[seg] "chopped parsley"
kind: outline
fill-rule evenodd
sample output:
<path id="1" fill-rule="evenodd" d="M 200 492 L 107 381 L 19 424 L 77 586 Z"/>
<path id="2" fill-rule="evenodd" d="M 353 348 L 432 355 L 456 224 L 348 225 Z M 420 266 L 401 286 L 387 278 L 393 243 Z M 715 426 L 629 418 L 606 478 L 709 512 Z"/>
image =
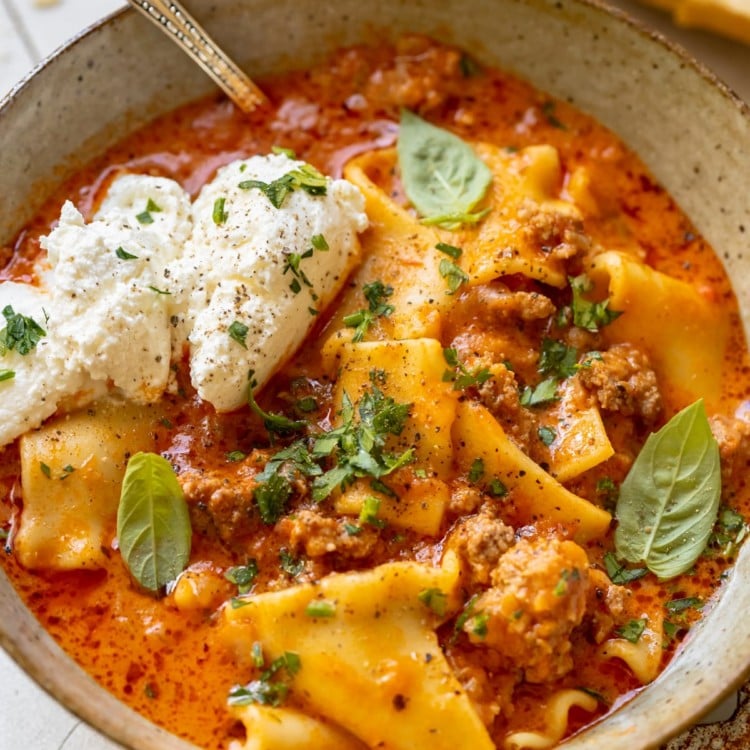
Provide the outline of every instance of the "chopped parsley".
<path id="1" fill-rule="evenodd" d="M 486 489 L 487 493 L 494 497 L 505 497 L 508 493 L 507 487 L 504 485 L 502 481 L 497 478 L 493 478 L 488 484 Z"/>
<path id="2" fill-rule="evenodd" d="M 272 153 L 279 155 L 284 155 L 291 159 L 296 159 L 296 154 L 293 149 L 274 145 L 272 148 Z"/>
<path id="3" fill-rule="evenodd" d="M 15 312 L 10 304 L 2 309 L 2 314 L 7 324 L 0 332 L 0 357 L 10 351 L 16 350 L 20 355 L 26 355 L 35 349 L 40 340 L 46 335 L 46 331 L 32 318 Z"/>
<path id="4" fill-rule="evenodd" d="M 557 434 L 555 430 L 547 426 L 543 426 L 538 429 L 537 433 L 540 440 L 545 446 L 550 447 L 554 442 L 557 436 Z"/>
<path id="5" fill-rule="evenodd" d="M 273 661 L 266 670 L 261 673 L 259 679 L 254 680 L 243 686 L 235 686 L 230 691 L 227 703 L 231 706 L 241 706 L 255 703 L 277 707 L 285 701 L 289 691 L 289 682 L 299 671 L 301 667 L 301 660 L 295 652 L 285 652 L 283 655 Z M 254 652 L 254 658 L 257 659 L 257 653 Z"/>
<path id="6" fill-rule="evenodd" d="M 247 457 L 246 453 L 240 450 L 234 450 L 226 453 L 226 457 L 228 461 L 233 462 L 238 462 L 243 460 Z"/>
<path id="7" fill-rule="evenodd" d="M 239 188 L 244 190 L 257 189 L 264 194 L 275 208 L 280 209 L 288 195 L 298 189 L 303 190 L 311 195 L 317 196 L 326 195 L 328 182 L 326 177 L 311 165 L 304 164 L 270 183 L 254 180 L 247 180 L 239 183 Z"/>
<path id="8" fill-rule="evenodd" d="M 319 437 L 315 442 L 312 453 L 315 458 L 335 458 L 335 466 L 313 480 L 312 499 L 318 502 L 324 500 L 337 487 L 348 484 L 357 478 L 368 477 L 379 480 L 412 461 L 414 449 L 410 448 L 399 455 L 390 454 L 384 450 L 387 437 L 391 435 L 400 435 L 403 430 L 411 408 L 411 403 L 397 403 L 388 397 L 375 385 L 376 377 L 371 373 L 372 389 L 365 392 L 358 405 L 359 420 L 355 420 L 355 410 L 348 395 L 344 394 L 341 426 Z"/>
<path id="9" fill-rule="evenodd" d="M 162 211 L 161 207 L 150 198 L 147 201 L 146 209 L 142 212 L 136 215 L 136 218 L 138 222 L 145 225 L 153 223 L 154 220 L 152 214 Z"/>
<path id="10" fill-rule="evenodd" d="M 569 347 L 562 342 L 545 337 L 542 342 L 538 370 L 543 375 L 552 375 L 562 379 L 569 377 L 575 374 L 579 368 L 577 364 L 578 353 L 575 348 Z"/>
<path id="11" fill-rule="evenodd" d="M 463 252 L 461 248 L 446 243 L 440 242 L 435 245 L 436 249 L 441 252 L 456 260 L 461 257 Z"/>
<path id="12" fill-rule="evenodd" d="M 259 572 L 259 568 L 256 559 L 251 559 L 243 566 L 237 566 L 229 568 L 225 573 L 225 578 L 232 583 L 238 586 L 238 594 L 245 594 L 249 592 Z"/>
<path id="13" fill-rule="evenodd" d="M 335 615 L 336 605 L 333 601 L 322 599 L 317 599 L 308 603 L 305 609 L 305 614 L 312 618 L 330 618 Z"/>
<path id="14" fill-rule="evenodd" d="M 115 254 L 118 259 L 125 260 L 129 260 L 138 259 L 139 256 L 130 253 L 126 251 L 120 246 L 115 250 Z"/>
<path id="15" fill-rule="evenodd" d="M 295 410 L 304 414 L 315 412 L 319 407 L 317 400 L 312 396 L 306 396 L 297 400 L 294 405 Z"/>
<path id="16" fill-rule="evenodd" d="M 0 382 L 10 380 L 15 378 L 15 371 L 8 369 L 0 369 Z"/>
<path id="17" fill-rule="evenodd" d="M 273 455 L 257 478 L 253 496 L 263 521 L 270 525 L 277 522 L 286 509 L 286 505 L 293 492 L 292 482 L 298 474 L 312 479 L 312 500 L 322 502 L 337 488 L 348 484 L 359 478 L 370 478 L 375 491 L 393 495 L 392 491 L 382 482 L 382 478 L 413 461 L 413 448 L 408 449 L 397 455 L 385 452 L 385 444 L 389 435 L 399 435 L 403 430 L 412 404 L 400 404 L 385 395 L 375 384 L 378 380 L 376 372 L 371 372 L 372 388 L 363 394 L 356 411 L 348 395 L 344 394 L 340 426 L 307 439 L 300 439 Z M 263 418 L 268 431 L 284 433 L 301 428 L 306 423 L 292 421 L 282 415 L 268 414 L 255 404 L 251 391 L 251 407 Z M 364 504 L 360 521 L 379 527 L 382 522 L 377 516 L 376 497 Z M 328 464 L 327 471 L 322 467 L 323 462 Z"/>
<path id="18" fill-rule="evenodd" d="M 648 572 L 647 568 L 637 568 L 629 569 L 619 562 L 612 552 L 607 552 L 603 558 L 607 573 L 612 583 L 620 585 L 626 584 L 645 576 Z"/>
<path id="19" fill-rule="evenodd" d="M 696 597 L 686 597 L 684 598 L 675 599 L 665 603 L 666 610 L 671 614 L 678 614 L 684 612 L 689 609 L 701 610 L 703 606 L 703 603 L 701 599 Z"/>
<path id="20" fill-rule="evenodd" d="M 289 285 L 290 290 L 296 295 L 302 291 L 303 285 L 309 289 L 312 300 L 317 301 L 319 296 L 314 292 L 312 283 L 309 278 L 301 267 L 302 261 L 313 256 L 315 251 L 326 252 L 330 249 L 322 233 L 311 237 L 311 247 L 302 253 L 298 253 L 292 252 L 286 253 L 286 259 L 282 274 L 285 275 L 290 271 L 292 279 Z M 308 308 L 312 315 L 319 313 L 312 308 Z"/>
<path id="21" fill-rule="evenodd" d="M 282 548 L 279 553 L 279 560 L 281 569 L 289 576 L 292 578 L 296 578 L 301 575 L 305 568 L 305 563 L 303 559 L 294 557 L 287 549 Z"/>
<path id="22" fill-rule="evenodd" d="M 593 284 L 586 275 L 581 275 L 569 278 L 573 296 L 570 309 L 573 317 L 573 325 L 592 332 L 597 332 L 600 328 L 609 324 L 622 314 L 620 311 L 613 311 L 608 308 L 609 299 L 599 302 L 591 302 L 582 296 L 593 289 Z"/>
<path id="23" fill-rule="evenodd" d="M 714 549 L 718 549 L 719 554 L 726 558 L 732 558 L 737 552 L 740 544 L 746 537 L 750 528 L 741 514 L 728 507 L 724 506 L 720 510 L 714 530 L 709 541 L 709 546 Z"/>
<path id="24" fill-rule="evenodd" d="M 274 525 L 285 512 L 287 502 L 292 494 L 292 486 L 288 479 L 280 474 L 274 474 L 266 480 L 258 484 L 253 491 L 253 498 L 257 507 L 263 523 L 270 525 Z"/>
<path id="25" fill-rule="evenodd" d="M 535 407 L 547 404 L 558 399 L 557 394 L 558 379 L 553 376 L 542 381 L 535 386 L 526 386 L 520 396 L 520 405 L 527 407 Z"/>
<path id="26" fill-rule="evenodd" d="M 439 265 L 439 273 L 446 281 L 448 288 L 445 294 L 454 295 L 463 284 L 469 281 L 469 277 L 461 268 L 451 261 L 442 258 Z"/>
<path id="27" fill-rule="evenodd" d="M 488 368 L 478 368 L 471 372 L 460 362 L 455 348 L 444 348 L 443 353 L 445 361 L 452 369 L 446 369 L 443 374 L 442 378 L 443 382 L 453 382 L 453 390 L 463 390 L 470 387 L 479 387 L 492 377 L 492 375 Z"/>
<path id="28" fill-rule="evenodd" d="M 305 422 L 291 419 L 281 414 L 271 413 L 264 411 L 257 403 L 254 396 L 254 389 L 256 385 L 254 378 L 254 370 L 249 371 L 248 403 L 252 411 L 262 419 L 265 427 L 271 433 L 285 435 L 300 430 L 305 426 Z"/>
<path id="29" fill-rule="evenodd" d="M 248 326 L 236 320 L 228 327 L 228 333 L 230 337 L 244 348 L 247 349 L 247 345 L 246 340 L 249 330 Z"/>
<path id="30" fill-rule="evenodd" d="M 445 616 L 447 609 L 447 594 L 438 588 L 427 588 L 419 592 L 418 597 L 419 601 L 440 617 Z"/>
<path id="31" fill-rule="evenodd" d="M 564 596 L 568 590 L 568 581 L 576 581 L 580 580 L 580 572 L 576 567 L 571 570 L 565 569 L 561 571 L 560 577 L 553 593 L 557 596 Z"/>
<path id="32" fill-rule="evenodd" d="M 228 219 L 228 214 L 225 209 L 226 197 L 220 197 L 215 200 L 213 207 L 212 214 L 213 223 L 219 226 L 223 225 Z"/>
<path id="33" fill-rule="evenodd" d="M 171 291 L 162 290 L 152 285 L 149 285 L 148 288 L 156 293 L 160 295 L 171 295 Z"/>
<path id="34" fill-rule="evenodd" d="M 51 477 L 51 470 L 49 466 L 45 463 L 44 462 L 40 462 L 39 466 L 41 471 L 44 475 L 46 478 L 50 479 Z"/>
<path id="35" fill-rule="evenodd" d="M 368 303 L 368 308 L 362 309 L 343 318 L 344 325 L 355 329 L 352 342 L 361 342 L 369 329 L 373 325 L 377 318 L 389 316 L 396 309 L 385 301 L 393 295 L 393 287 L 384 284 L 380 279 L 363 285 L 363 293 Z"/>
<path id="36" fill-rule="evenodd" d="M 648 621 L 644 618 L 631 620 L 621 627 L 616 630 L 616 634 L 632 643 L 637 643 L 644 631 Z"/>
<path id="37" fill-rule="evenodd" d="M 485 469 L 483 459 L 480 457 L 478 457 L 473 460 L 469 471 L 468 478 L 470 482 L 475 483 L 479 481 L 483 477 Z"/>
<path id="38" fill-rule="evenodd" d="M 484 612 L 479 612 L 469 619 L 468 626 L 472 633 L 483 640 L 487 635 L 488 629 L 489 614 Z"/>
<path id="39" fill-rule="evenodd" d="M 379 510 L 382 502 L 377 498 L 373 496 L 369 496 L 364 499 L 358 520 L 362 524 L 367 524 L 377 528 L 385 528 L 386 522 L 378 517 Z"/>
<path id="40" fill-rule="evenodd" d="M 482 70 L 478 62 L 472 57 L 465 53 L 462 53 L 459 63 L 459 68 L 463 77 L 465 78 L 469 78 L 479 74 Z"/>

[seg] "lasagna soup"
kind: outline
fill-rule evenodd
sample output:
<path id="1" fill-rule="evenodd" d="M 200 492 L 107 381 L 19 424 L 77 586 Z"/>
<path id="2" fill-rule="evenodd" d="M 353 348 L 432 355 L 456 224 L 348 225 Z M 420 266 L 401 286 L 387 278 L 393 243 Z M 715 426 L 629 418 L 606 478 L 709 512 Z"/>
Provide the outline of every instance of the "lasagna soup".
<path id="1" fill-rule="evenodd" d="M 0 286 L 0 367 L 4 568 L 27 605 L 64 649 L 105 688 L 146 717 L 205 750 L 549 748 L 617 707 L 657 676 L 709 606 L 746 533 L 748 437 L 746 345 L 736 302 L 719 259 L 633 153 L 590 117 L 455 49 L 421 37 L 405 37 L 394 46 L 343 49 L 319 67 L 263 80 L 270 103 L 247 117 L 218 95 L 181 108 L 135 133 L 65 183 L 5 253 Z"/>

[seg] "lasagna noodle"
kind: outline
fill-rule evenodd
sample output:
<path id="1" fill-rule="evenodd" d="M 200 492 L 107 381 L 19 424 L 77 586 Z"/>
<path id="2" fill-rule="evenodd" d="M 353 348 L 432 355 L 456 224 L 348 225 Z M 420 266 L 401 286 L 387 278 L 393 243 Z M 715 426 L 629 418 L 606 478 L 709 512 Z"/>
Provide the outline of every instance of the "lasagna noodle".
<path id="1" fill-rule="evenodd" d="M 291 708 L 251 704 L 231 709 L 234 716 L 242 722 L 246 730 L 246 738 L 244 742 L 235 741 L 230 744 L 229 750 L 367 750 L 365 745 L 339 727 L 332 726 Z"/>
<path id="2" fill-rule="evenodd" d="M 560 386 L 561 396 L 559 405 L 555 413 L 554 429 L 556 436 L 551 448 L 551 457 L 549 473 L 560 482 L 567 482 L 611 457 L 614 453 L 614 449 L 607 435 L 599 409 L 583 392 L 576 378 L 569 378 Z"/>
<path id="3" fill-rule="evenodd" d="M 622 660 L 626 664 L 641 683 L 646 684 L 652 681 L 659 674 L 664 650 L 663 646 L 664 640 L 663 617 L 655 611 L 641 616 L 648 621 L 646 626 L 638 639 L 635 643 L 623 638 L 613 638 L 608 640 L 602 645 L 600 652 L 603 657 L 608 659 L 615 658 Z"/>
<path id="4" fill-rule="evenodd" d="M 420 593 L 435 588 L 446 594 L 446 617 L 456 613 L 461 606 L 457 593 L 459 572 L 456 557 L 447 554 L 442 567 L 438 568 L 414 562 L 391 562 L 367 571 L 329 575 L 316 584 L 301 584 L 282 591 L 266 593 L 244 599 L 244 606 L 223 609 L 223 626 L 238 646 L 247 653 L 255 641 L 260 642 L 267 657 L 274 660 L 289 650 L 298 654 L 301 666 L 291 682 L 291 695 L 309 711 L 344 728 L 368 746 L 392 750 L 411 750 L 426 747 L 436 750 L 454 750 L 458 747 L 493 750 L 494 744 L 442 653 L 434 630 L 442 620 L 418 598 Z M 321 600 L 335 603 L 335 610 L 331 617 L 312 617 L 305 612 L 310 603 Z"/>
<path id="5" fill-rule="evenodd" d="M 20 448 L 24 507 L 14 545 L 15 552 L 22 565 L 34 569 L 67 570 L 104 567 L 107 561 L 103 551 L 114 531 L 121 484 L 129 456 L 138 451 L 151 449 L 153 444 L 152 432 L 157 416 L 150 407 L 118 402 L 100 402 L 98 406 L 47 422 L 41 429 L 26 434 L 21 438 Z"/>
<path id="6" fill-rule="evenodd" d="M 436 339 L 368 342 L 343 345 L 341 355 L 341 371 L 337 386 L 335 403 L 341 405 L 346 393 L 354 404 L 371 385 L 371 372 L 381 370 L 388 374 L 382 383 L 376 380 L 377 387 L 397 402 L 411 404 L 410 417 L 400 435 L 390 437 L 387 450 L 399 454 L 413 446 L 415 459 L 413 466 L 424 471 L 425 477 L 410 479 L 406 488 L 395 498 L 374 492 L 368 481 L 358 480 L 335 501 L 336 512 L 343 514 L 358 514 L 366 497 L 377 494 L 381 500 L 379 517 L 400 528 L 410 528 L 421 533 L 433 535 L 438 534 L 449 499 L 449 490 L 446 481 L 452 471 L 453 453 L 451 429 L 456 413 L 457 395 L 442 378 L 446 366 L 440 344 Z"/>
<path id="7" fill-rule="evenodd" d="M 379 332 L 390 339 L 439 338 L 441 330 L 441 315 L 450 304 L 451 298 L 445 294 L 446 284 L 439 272 L 440 253 L 434 247 L 440 240 L 440 232 L 421 224 L 410 214 L 393 201 L 373 180 L 372 176 L 394 169 L 395 149 L 371 152 L 353 159 L 343 171 L 346 179 L 358 186 L 364 195 L 370 224 L 361 239 L 365 259 L 354 279 L 354 284 L 360 287 L 377 279 L 393 288 L 393 294 L 388 301 L 394 308 L 393 314 L 379 319 Z M 342 308 L 337 311 L 331 326 L 334 334 L 324 347 L 324 353 L 336 350 L 337 343 L 351 339 L 352 330 L 343 327 L 342 317 L 354 311 Z"/>
<path id="8" fill-rule="evenodd" d="M 470 284 L 485 284 L 499 277 L 517 274 L 560 288 L 567 284 L 564 260 L 542 250 L 534 239 L 526 232 L 529 222 L 538 217 L 567 222 L 579 222 L 582 216 L 575 205 L 558 197 L 562 184 L 562 171 L 557 150 L 549 145 L 530 146 L 517 152 L 511 152 L 493 145 L 483 143 L 476 146 L 478 153 L 491 170 L 494 176 L 488 215 L 477 227 L 471 227 L 458 233 L 455 242 L 464 249 L 461 266 L 469 274 Z"/>
<path id="9" fill-rule="evenodd" d="M 502 427 L 485 407 L 467 401 L 459 403 L 453 434 L 457 449 L 457 460 L 460 467 L 468 472 L 473 462 L 478 458 L 482 459 L 486 476 L 498 478 L 510 490 L 515 491 L 519 498 L 516 507 L 522 523 L 535 523 L 542 519 L 550 523 L 564 523 L 575 529 L 575 539 L 580 542 L 603 536 L 608 530 L 611 519 L 610 514 L 569 491 L 531 459 L 507 436 Z"/>
<path id="10" fill-rule="evenodd" d="M 554 746 L 567 734 L 568 715 L 571 708 L 576 706 L 592 713 L 597 707 L 597 699 L 581 690 L 560 690 L 551 697 L 544 710 L 546 728 L 544 732 L 528 731 L 515 732 L 507 736 L 504 743 L 506 750 L 543 750 Z"/>
<path id="11" fill-rule="evenodd" d="M 703 296 L 690 284 L 670 277 L 624 254 L 610 251 L 594 257 L 588 272 L 600 291 L 608 288 L 609 308 L 623 313 L 602 332 L 608 343 L 628 342 L 640 347 L 647 353 L 662 386 L 666 386 L 681 406 L 703 397 L 710 411 L 720 406 L 722 369 L 719 365 L 723 360 L 729 333 L 729 321 L 720 304 Z"/>

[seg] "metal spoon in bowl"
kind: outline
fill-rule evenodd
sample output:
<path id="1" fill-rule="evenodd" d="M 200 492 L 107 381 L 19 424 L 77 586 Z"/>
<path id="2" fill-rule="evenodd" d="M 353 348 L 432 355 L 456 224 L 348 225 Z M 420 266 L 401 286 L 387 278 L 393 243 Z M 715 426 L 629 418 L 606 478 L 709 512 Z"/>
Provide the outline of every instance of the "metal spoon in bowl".
<path id="1" fill-rule="evenodd" d="M 216 82 L 241 110 L 249 113 L 266 101 L 265 95 L 241 69 L 219 47 L 185 8 L 175 0 L 129 0 L 130 3 L 166 33 Z"/>

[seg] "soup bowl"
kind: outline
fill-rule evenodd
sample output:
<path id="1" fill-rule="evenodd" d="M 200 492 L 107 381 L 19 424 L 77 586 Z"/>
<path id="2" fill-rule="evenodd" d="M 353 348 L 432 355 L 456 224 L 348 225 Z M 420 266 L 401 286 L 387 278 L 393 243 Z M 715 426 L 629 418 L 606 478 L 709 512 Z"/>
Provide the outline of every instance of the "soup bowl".
<path id="1" fill-rule="evenodd" d="M 355 0 L 217 0 L 211 3 L 186 2 L 214 38 L 254 77 L 313 64 L 337 47 L 417 32 L 469 49 L 484 63 L 501 67 L 587 112 L 617 133 L 643 160 L 713 246 L 732 278 L 746 328 L 750 325 L 750 203 L 746 200 L 745 175 L 750 173 L 750 114 L 746 106 L 697 64 L 616 12 L 590 0 L 387 0 L 366 4 Z M 80 35 L 13 89 L 0 106 L 0 195 L 0 242 L 9 244 L 59 183 L 79 167 L 136 128 L 163 113 L 211 91 L 212 85 L 196 66 L 133 10 L 122 10 Z M 750 548 L 744 547 L 713 608 L 692 632 L 684 647 L 657 680 L 617 710 L 564 744 L 572 750 L 655 748 L 694 722 L 750 675 Z M 65 655 L 24 606 L 4 574 L 0 573 L 0 644 L 45 689 L 82 718 L 125 746 L 153 750 L 186 750 L 190 745 L 144 720 L 101 688 Z"/>

